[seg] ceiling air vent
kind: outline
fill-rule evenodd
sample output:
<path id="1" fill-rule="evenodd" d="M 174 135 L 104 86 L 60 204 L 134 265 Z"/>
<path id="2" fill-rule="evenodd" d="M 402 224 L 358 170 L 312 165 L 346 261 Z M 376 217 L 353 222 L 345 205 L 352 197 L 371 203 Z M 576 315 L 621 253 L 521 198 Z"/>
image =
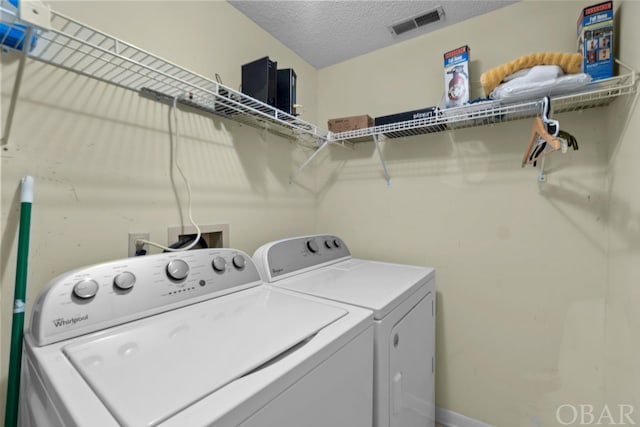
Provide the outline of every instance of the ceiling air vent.
<path id="1" fill-rule="evenodd" d="M 404 21 L 395 24 L 389 27 L 389 29 L 394 36 L 398 36 L 404 33 L 432 23 L 440 21 L 444 15 L 444 9 L 440 6 L 435 9 L 421 14 Z"/>

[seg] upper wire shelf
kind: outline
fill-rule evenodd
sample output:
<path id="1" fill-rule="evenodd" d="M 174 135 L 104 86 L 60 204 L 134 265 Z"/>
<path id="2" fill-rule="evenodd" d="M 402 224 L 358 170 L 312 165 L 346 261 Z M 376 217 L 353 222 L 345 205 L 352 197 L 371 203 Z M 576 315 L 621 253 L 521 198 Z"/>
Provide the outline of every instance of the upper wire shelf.
<path id="1" fill-rule="evenodd" d="M 332 142 L 356 140 L 361 141 L 374 135 L 383 135 L 388 138 L 393 138 L 446 131 L 447 130 L 486 125 L 527 118 L 540 115 L 542 110 L 542 100 L 511 103 L 504 103 L 499 100 L 494 100 L 441 110 L 434 115 L 430 117 L 338 133 L 330 133 L 329 138 Z M 607 79 L 593 82 L 579 92 L 567 95 L 551 97 L 552 105 L 552 110 L 554 114 L 607 105 L 618 96 L 634 93 L 636 84 L 636 72 L 628 66 L 621 62 L 616 60 L 627 72 L 621 75 Z"/>
<path id="2" fill-rule="evenodd" d="M 327 139 L 328 132 L 285 112 L 175 64 L 126 42 L 51 10 L 48 28 L 39 28 L 28 41 L 26 35 L 26 26 L 9 6 L 9 0 L 3 0 L 1 4 L 2 19 L 0 24 L 5 35 L 0 42 L 6 47 L 21 51 L 28 48 L 27 57 L 111 84 L 138 92 L 142 95 L 160 100 L 170 100 L 247 124 L 264 128 L 283 135 L 297 137 L 310 136 L 316 144 Z"/>
<path id="3" fill-rule="evenodd" d="M 437 115 L 431 117 L 339 133 L 329 132 L 212 80 L 47 8 L 45 13 L 35 10 L 35 6 L 16 8 L 17 0 L 0 0 L 0 46 L 24 52 L 30 58 L 111 84 L 135 91 L 142 95 L 161 101 L 178 103 L 287 136 L 299 137 L 311 137 L 315 147 L 323 147 L 333 142 L 364 140 L 375 135 L 383 135 L 392 138 L 493 124 L 536 116 L 541 113 L 542 105 L 540 99 L 507 104 L 498 100 L 478 103 L 438 111 Z M 606 105 L 619 96 L 635 92 L 636 71 L 616 60 L 628 73 L 592 83 L 581 92 L 552 98 L 552 113 L 559 113 Z"/>

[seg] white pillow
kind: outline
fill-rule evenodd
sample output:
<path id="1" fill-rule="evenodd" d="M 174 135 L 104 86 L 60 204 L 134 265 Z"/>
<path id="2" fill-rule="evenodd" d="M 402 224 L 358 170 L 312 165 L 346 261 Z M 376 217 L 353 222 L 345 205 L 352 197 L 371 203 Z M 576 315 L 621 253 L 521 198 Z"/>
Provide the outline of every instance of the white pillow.
<path id="1" fill-rule="evenodd" d="M 556 65 L 540 65 L 529 68 L 523 69 L 511 74 L 503 79 L 503 83 L 511 81 L 515 79 L 524 78 L 528 81 L 543 81 L 555 78 L 564 75 L 562 68 Z"/>
<path id="2" fill-rule="evenodd" d="M 528 82 L 522 79 L 515 79 L 509 82 L 501 84 L 492 91 L 489 97 L 492 99 L 498 99 L 509 102 L 527 100 L 532 100 L 541 98 L 545 96 L 551 96 L 567 94 L 575 92 L 584 87 L 591 82 L 591 76 L 583 73 L 567 75 L 544 81 L 540 81 Z"/>

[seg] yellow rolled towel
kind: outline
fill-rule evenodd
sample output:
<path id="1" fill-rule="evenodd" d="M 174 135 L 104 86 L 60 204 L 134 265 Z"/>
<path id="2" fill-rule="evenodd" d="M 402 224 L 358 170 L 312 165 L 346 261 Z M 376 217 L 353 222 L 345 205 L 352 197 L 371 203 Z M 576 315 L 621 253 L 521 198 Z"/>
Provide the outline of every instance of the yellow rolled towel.
<path id="1" fill-rule="evenodd" d="M 488 96 L 494 88 L 498 86 L 504 78 L 520 70 L 532 67 L 538 65 L 556 65 L 561 67 L 565 74 L 576 74 L 582 71 L 582 64 L 583 58 L 580 53 L 533 53 L 516 59 L 487 71 L 482 74 L 480 79 L 485 95 Z"/>

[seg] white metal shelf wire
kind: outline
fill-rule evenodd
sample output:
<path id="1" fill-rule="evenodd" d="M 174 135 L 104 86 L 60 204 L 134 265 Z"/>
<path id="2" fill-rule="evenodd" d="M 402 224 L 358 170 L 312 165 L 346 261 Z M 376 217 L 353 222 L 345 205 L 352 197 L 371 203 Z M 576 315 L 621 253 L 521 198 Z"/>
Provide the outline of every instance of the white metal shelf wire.
<path id="1" fill-rule="evenodd" d="M 111 84 L 126 88 L 160 100 L 176 100 L 180 103 L 241 122 L 265 128 L 281 134 L 297 137 L 311 136 L 316 144 L 327 139 L 328 132 L 287 113 L 177 65 L 146 51 L 51 10 L 50 29 L 36 31 L 35 45 L 27 53 L 28 57 Z M 10 28 L 5 34 L 17 34 L 24 31 L 18 18 L 6 7 L 6 0 L 2 4 L 2 23 Z M 24 36 L 23 40 L 13 44 L 15 50 L 23 50 Z"/>
<path id="2" fill-rule="evenodd" d="M 331 142 L 346 141 L 362 141 L 375 135 L 383 135 L 388 138 L 395 138 L 443 131 L 468 127 L 473 127 L 504 122 L 538 116 L 542 110 L 542 101 L 527 101 L 504 104 L 499 100 L 476 103 L 448 109 L 440 110 L 437 115 L 430 117 L 338 133 L 333 133 L 328 136 Z M 616 61 L 626 70 L 625 74 L 604 80 L 593 82 L 579 92 L 568 95 L 552 97 L 552 113 L 554 114 L 607 105 L 617 97 L 635 92 L 636 80 L 636 72 L 621 62 Z"/>
<path id="3" fill-rule="evenodd" d="M 335 142 L 373 140 L 381 154 L 378 144 L 379 135 L 394 138 L 511 121 L 541 115 L 542 100 L 527 101 L 507 104 L 499 101 L 490 101 L 442 110 L 432 117 L 339 133 L 332 133 L 243 94 L 109 35 L 35 3 L 24 10 L 16 9 L 17 0 L 0 0 L 0 44 L 5 49 L 12 49 L 23 52 L 3 138 L 7 140 L 25 58 L 27 57 L 137 92 L 144 96 L 164 102 L 175 102 L 287 136 L 298 138 L 309 137 L 317 149 L 292 176 L 293 180 L 325 147 Z M 619 96 L 635 92 L 636 72 L 621 62 L 617 61 L 628 72 L 613 78 L 592 83 L 581 92 L 563 96 L 552 97 L 552 114 L 606 105 Z M 388 184 L 389 179 L 385 169 Z"/>

